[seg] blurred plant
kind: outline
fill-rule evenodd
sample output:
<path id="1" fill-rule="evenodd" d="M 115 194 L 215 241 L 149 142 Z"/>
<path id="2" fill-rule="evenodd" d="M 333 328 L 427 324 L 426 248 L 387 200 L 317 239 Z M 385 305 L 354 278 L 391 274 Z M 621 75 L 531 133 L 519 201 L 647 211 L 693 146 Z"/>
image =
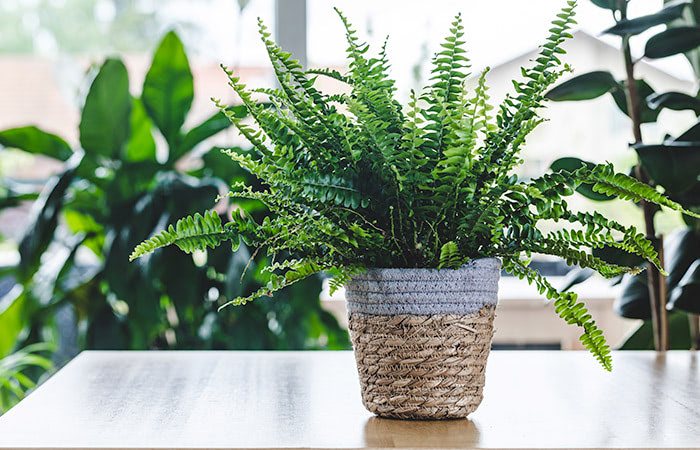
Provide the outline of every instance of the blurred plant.
<path id="1" fill-rule="evenodd" d="M 36 372 L 43 373 L 53 370 L 53 363 L 47 358 L 39 354 L 51 350 L 51 346 L 41 343 L 28 346 L 10 354 L 0 353 L 0 355 L 4 355 L 0 360 L 0 415 L 8 410 L 24 397 L 28 390 L 33 389 L 36 385 Z M 35 372 L 35 374 L 30 374 L 30 372 Z"/>
<path id="2" fill-rule="evenodd" d="M 182 349 L 227 348 L 266 349 L 349 348 L 349 340 L 332 315 L 322 309 L 318 297 L 321 281 L 315 277 L 287 294 L 287 302 L 260 302 L 250 309 L 229 309 L 217 315 L 217 301 L 255 292 L 265 278 L 259 269 L 267 263 L 265 256 L 255 256 L 241 282 L 241 275 L 251 255 L 244 245 L 235 254 L 225 249 L 203 252 L 193 257 L 174 250 L 165 252 L 129 265 L 128 255 L 142 237 L 153 233 L 175 218 L 204 208 L 233 181 L 256 182 L 246 171 L 219 162 L 229 160 L 218 148 L 206 148 L 204 141 L 231 126 L 226 115 L 218 111 L 205 121 L 189 129 L 182 129 L 193 99 L 193 79 L 185 51 L 178 37 L 171 31 L 161 42 L 146 76 L 140 99 L 130 96 L 127 70 L 120 59 L 107 59 L 98 71 L 85 100 L 80 123 L 80 149 L 73 149 L 61 138 L 30 126 L 0 131 L 0 144 L 64 161 L 64 172 L 48 181 L 33 207 L 33 219 L 19 245 L 20 263 L 11 271 L 18 283 L 0 302 L 0 340 L 15 348 L 27 343 L 60 340 L 59 314 L 69 313 L 77 324 L 79 348 L 100 349 L 178 348 Z M 260 202 L 237 202 L 253 218 L 263 213 Z M 201 169 L 186 170 L 186 161 L 196 156 L 206 163 Z M 158 149 L 152 132 L 155 124 L 167 148 Z M 226 112 L 242 119 L 246 113 L 242 107 L 232 107 Z M 225 212 L 230 205 L 220 201 L 219 210 Z"/>
<path id="3" fill-rule="evenodd" d="M 686 56 L 696 75 L 700 78 L 700 1 L 681 0 L 667 1 L 662 9 L 654 14 L 633 18 L 627 16 L 628 0 L 592 0 L 595 4 L 612 12 L 616 24 L 602 33 L 619 36 L 622 41 L 621 53 L 625 63 L 626 79 L 617 81 L 609 71 L 597 71 L 580 75 L 562 83 L 548 92 L 547 97 L 556 101 L 587 100 L 610 94 L 621 111 L 631 118 L 634 143 L 630 145 L 637 153 L 637 163 L 630 173 L 640 180 L 664 191 L 671 198 L 689 210 L 700 211 L 700 121 L 678 137 L 667 136 L 662 143 L 649 144 L 642 141 L 641 124 L 656 122 L 661 109 L 690 110 L 700 115 L 700 97 L 677 92 L 656 93 L 646 81 L 635 78 L 635 63 L 630 50 L 630 39 L 654 26 L 666 25 L 666 29 L 647 39 L 643 58 L 656 59 L 681 54 Z M 654 216 L 659 209 L 642 200 L 639 204 L 643 212 L 647 239 L 654 240 L 664 258 L 669 275 L 665 279 L 651 264 L 646 272 L 635 276 L 627 275 L 621 278 L 622 291 L 615 303 L 616 311 L 624 317 L 642 319 L 646 321 L 623 348 L 654 348 L 658 349 L 673 348 L 700 348 L 699 316 L 700 312 L 700 220 L 686 215 L 682 216 L 687 227 L 668 236 L 665 244 L 654 228 Z M 594 255 L 618 264 L 644 264 L 643 260 L 606 248 L 594 250 Z M 583 164 L 594 165 L 576 158 L 562 158 L 553 163 L 552 170 L 575 170 Z M 605 201 L 611 198 L 592 191 L 590 185 L 577 188 L 579 193 L 593 200 Z M 572 274 L 570 286 L 589 277 L 592 272 Z M 667 318 L 667 309 L 674 312 Z M 690 322 L 684 319 L 689 312 Z M 672 325 L 669 339 L 669 321 Z M 691 341 L 689 326 L 693 336 Z"/>

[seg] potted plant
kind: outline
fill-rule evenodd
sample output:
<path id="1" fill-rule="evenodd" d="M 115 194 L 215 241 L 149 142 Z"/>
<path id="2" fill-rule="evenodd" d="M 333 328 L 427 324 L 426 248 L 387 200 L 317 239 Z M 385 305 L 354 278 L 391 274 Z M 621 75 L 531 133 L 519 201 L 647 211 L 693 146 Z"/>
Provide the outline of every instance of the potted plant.
<path id="1" fill-rule="evenodd" d="M 573 20 L 575 1 L 569 1 L 556 20 L 534 66 L 522 71 L 526 81 L 515 82 L 515 88 L 492 118 L 483 71 L 473 91 L 465 88 L 469 62 L 462 47 L 463 27 L 458 14 L 440 51 L 433 60 L 432 84 L 419 94 L 413 93 L 405 109 L 393 97 L 394 83 L 389 77 L 385 46 L 377 57 L 368 57 L 368 45 L 360 41 L 344 16 L 338 12 L 347 32 L 349 71 L 343 74 L 330 70 L 305 70 L 272 42 L 266 27 L 260 22 L 260 31 L 281 88 L 248 90 L 232 72 L 224 69 L 256 125 L 250 125 L 229 113 L 232 122 L 255 149 L 248 153 L 229 151 L 231 158 L 261 180 L 264 190 L 235 183 L 229 197 L 260 200 L 270 212 L 259 224 L 242 210 L 235 210 L 225 225 L 215 211 L 188 217 L 136 247 L 131 259 L 149 254 L 157 248 L 173 244 L 188 252 L 231 241 L 235 250 L 240 240 L 270 254 L 269 283 L 252 296 L 230 300 L 226 305 L 239 305 L 276 291 L 320 271 L 332 274 L 331 289 L 347 284 L 349 319 L 365 407 L 381 416 L 426 419 L 463 417 L 475 410 L 481 400 L 501 267 L 535 285 L 554 303 L 561 318 L 583 329 L 581 340 L 607 370 L 611 368 L 610 351 L 601 332 L 574 293 L 560 293 L 524 260 L 533 252 L 561 256 L 570 263 L 593 268 L 608 277 L 638 269 L 614 265 L 591 255 L 583 249 L 611 245 L 659 264 L 655 249 L 637 230 L 609 220 L 599 214 L 571 211 L 564 200 L 580 183 L 592 183 L 595 190 L 626 198 L 645 199 L 677 210 L 681 207 L 638 180 L 614 172 L 610 164 L 579 168 L 524 181 L 512 174 L 527 134 L 543 121 L 535 112 L 543 103 L 545 90 L 563 73 L 557 56 Z M 350 92 L 328 95 L 314 87 L 317 76 L 328 76 L 348 85 Z M 563 221 L 580 227 L 545 233 L 537 226 L 545 220 Z M 266 108 L 252 98 L 252 93 L 266 94 L 274 108 Z"/>

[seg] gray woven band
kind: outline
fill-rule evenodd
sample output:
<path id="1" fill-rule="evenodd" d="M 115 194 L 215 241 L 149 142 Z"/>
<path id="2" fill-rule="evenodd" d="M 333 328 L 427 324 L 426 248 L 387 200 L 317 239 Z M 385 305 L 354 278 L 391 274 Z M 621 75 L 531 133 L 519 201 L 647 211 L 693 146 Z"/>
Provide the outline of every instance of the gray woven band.
<path id="1" fill-rule="evenodd" d="M 471 260 L 459 269 L 368 269 L 367 273 L 354 276 L 346 287 L 346 296 L 348 312 L 381 315 L 412 314 L 419 315 L 442 314 L 468 314 L 478 311 L 485 305 L 497 303 L 498 282 L 500 277 L 501 260 L 497 258 L 483 258 Z"/>

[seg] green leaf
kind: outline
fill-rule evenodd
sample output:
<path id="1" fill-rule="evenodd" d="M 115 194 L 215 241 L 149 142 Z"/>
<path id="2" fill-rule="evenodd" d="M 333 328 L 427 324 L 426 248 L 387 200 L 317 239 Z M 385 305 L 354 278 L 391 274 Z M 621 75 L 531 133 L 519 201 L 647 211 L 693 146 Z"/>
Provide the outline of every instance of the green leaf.
<path id="1" fill-rule="evenodd" d="M 693 26 L 678 27 L 670 28 L 650 38 L 646 43 L 644 56 L 653 59 L 662 58 L 689 51 L 694 49 L 700 45 L 700 27 Z"/>
<path id="2" fill-rule="evenodd" d="M 655 110 L 658 109 L 667 108 L 673 110 L 693 110 L 696 115 L 700 115 L 700 99 L 683 93 L 675 92 L 666 92 L 668 93 L 653 94 L 645 99 L 650 108 Z"/>
<path id="3" fill-rule="evenodd" d="M 45 156 L 63 161 L 67 160 L 74 153 L 69 145 L 61 138 L 55 135 L 45 132 L 34 126 L 27 126 L 18 128 L 8 129 L 0 132 L 0 144 L 6 147 L 19 149 L 29 153 L 40 154 Z"/>
<path id="4" fill-rule="evenodd" d="M 182 43 L 176 33 L 171 31 L 164 38 L 160 44 L 154 56 L 152 64 L 145 78 L 142 93 L 142 101 L 148 114 L 162 133 L 171 148 L 176 147 L 180 137 L 180 130 L 192 103 L 194 92 L 193 79 L 188 60 Z"/>
<path id="5" fill-rule="evenodd" d="M 621 285 L 621 293 L 615 300 L 613 306 L 616 313 L 621 316 L 626 318 L 647 320 L 651 319 L 651 311 L 646 273 L 635 275 L 624 274 Z"/>
<path id="6" fill-rule="evenodd" d="M 698 122 L 678 137 L 672 140 L 674 142 L 684 142 L 691 141 L 700 142 L 700 122 Z"/>
<path id="7" fill-rule="evenodd" d="M 627 252 L 621 249 L 609 246 L 605 246 L 600 248 L 595 248 L 591 251 L 593 255 L 607 262 L 615 264 L 619 266 L 632 267 L 638 266 L 644 264 L 646 260 L 640 256 Z"/>
<path id="8" fill-rule="evenodd" d="M 648 175 L 655 183 L 664 187 L 669 194 L 680 194 L 692 188 L 698 181 L 700 174 L 700 142 L 669 142 L 665 144 L 653 145 L 632 145 L 637 152 L 642 165 Z"/>
<path id="9" fill-rule="evenodd" d="M 555 101 L 587 100 L 599 97 L 603 95 L 619 85 L 610 72 L 604 71 L 596 71 L 580 75 L 564 82 L 554 87 L 545 94 L 546 98 Z"/>
<path id="10" fill-rule="evenodd" d="M 574 286 L 579 284 L 587 280 L 596 273 L 594 269 L 588 268 L 573 267 L 564 277 L 561 282 L 561 286 L 559 288 L 560 292 L 565 292 L 569 290 Z"/>
<path id="11" fill-rule="evenodd" d="M 700 258 L 697 258 L 689 268 L 676 287 L 671 291 L 669 300 L 668 309 L 679 310 L 695 314 L 700 314 Z"/>
<path id="12" fill-rule="evenodd" d="M 685 8 L 690 2 L 687 0 L 682 0 L 667 4 L 663 9 L 656 13 L 643 16 L 632 19 L 624 19 L 619 21 L 614 26 L 607 29 L 602 32 L 604 34 L 612 34 L 622 36 L 639 34 L 652 27 L 670 22 L 681 17 Z"/>
<path id="13" fill-rule="evenodd" d="M 613 88 L 610 92 L 618 108 L 629 117 L 629 115 L 627 103 L 626 90 L 622 88 Z M 645 102 L 641 102 L 640 106 L 641 112 L 641 123 L 651 123 L 656 122 L 659 112 L 658 110 L 651 110 Z M 640 99 L 643 99 L 648 97 L 655 93 L 653 89 L 645 80 L 637 80 L 637 87 Z"/>
<path id="14" fill-rule="evenodd" d="M 667 285 L 669 291 L 673 290 L 686 273 L 693 262 L 697 259 L 700 254 L 700 233 L 688 228 L 681 228 L 672 232 L 665 237 L 664 242 L 664 263 L 669 274 L 666 278 Z"/>
<path id="15" fill-rule="evenodd" d="M 566 157 L 555 160 L 550 167 L 552 171 L 565 171 L 570 173 L 584 166 L 590 169 L 596 166 L 596 164 L 573 157 Z M 595 201 L 604 201 L 613 200 L 615 197 L 600 193 L 593 190 L 593 184 L 589 183 L 583 183 L 576 188 L 577 192 L 585 197 Z"/>
<path id="16" fill-rule="evenodd" d="M 41 262 L 41 257 L 53 239 L 59 216 L 65 200 L 65 194 L 74 179 L 76 169 L 80 162 L 76 154 L 68 163 L 67 169 L 60 175 L 54 177 L 47 182 L 38 200 L 33 204 L 32 211 L 33 219 L 30 226 L 26 230 L 24 235 L 19 244 L 19 251 L 21 258 L 18 268 L 19 282 L 25 282 L 35 273 Z"/>
<path id="17" fill-rule="evenodd" d="M 204 140 L 228 128 L 232 124 L 228 117 L 223 112 L 219 111 L 202 123 L 188 131 L 180 144 L 176 150 L 172 150 L 174 153 L 172 160 L 176 160 L 183 156 L 193 149 Z M 228 108 L 233 114 L 234 118 L 243 118 L 247 116 L 247 111 L 244 106 L 240 105 Z"/>
<path id="18" fill-rule="evenodd" d="M 156 249 L 175 244 L 184 252 L 191 253 L 199 248 L 216 248 L 223 240 L 232 240 L 235 248 L 237 247 L 238 233 L 231 227 L 223 227 L 218 213 L 211 211 L 203 215 L 197 214 L 179 220 L 175 226 L 171 225 L 167 230 L 138 245 L 128 259 L 132 260 L 153 253 Z"/>
<path id="19" fill-rule="evenodd" d="M 6 356 L 12 351 L 15 346 L 17 338 L 27 324 L 26 318 L 24 312 L 24 306 L 26 302 L 26 296 L 21 285 L 15 285 L 11 290 L 0 299 L 0 359 Z"/>
<path id="20" fill-rule="evenodd" d="M 690 339 L 689 322 L 687 314 L 679 312 L 675 312 L 668 315 L 669 343 L 669 348 L 673 350 L 689 350 L 691 343 Z M 638 329 L 629 336 L 624 344 L 623 343 L 619 350 L 654 350 L 653 332 L 653 328 L 650 320 L 646 320 Z"/>
<path id="21" fill-rule="evenodd" d="M 614 10 L 618 10 L 619 8 L 620 0 L 591 0 L 592 3 L 597 6 L 604 9 Z"/>
<path id="22" fill-rule="evenodd" d="M 81 144 L 87 155 L 94 156 L 98 155 L 112 159 L 117 159 L 120 155 L 129 136 L 131 100 L 129 92 L 129 84 L 127 71 L 121 60 L 115 59 L 107 59 L 101 68 L 92 84 L 85 101 L 79 128 Z"/>
<path id="23" fill-rule="evenodd" d="M 126 148 L 126 158 L 130 161 L 136 162 L 147 160 L 156 161 L 156 145 L 151 131 L 152 127 L 152 122 L 146 113 L 142 103 L 138 98 L 133 98 L 130 120 L 131 135 Z"/>

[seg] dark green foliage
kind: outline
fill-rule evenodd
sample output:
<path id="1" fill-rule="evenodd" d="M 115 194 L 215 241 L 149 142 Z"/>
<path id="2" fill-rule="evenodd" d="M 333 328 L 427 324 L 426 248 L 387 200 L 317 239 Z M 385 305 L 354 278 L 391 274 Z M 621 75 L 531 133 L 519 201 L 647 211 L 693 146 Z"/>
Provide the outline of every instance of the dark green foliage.
<path id="1" fill-rule="evenodd" d="M 207 120 L 188 129 L 182 129 L 192 100 L 192 78 L 182 44 L 174 33 L 169 33 L 156 53 L 141 98 L 132 98 L 128 90 L 128 75 L 119 59 L 109 59 L 102 65 L 88 92 L 80 126 L 81 149 L 71 150 L 62 139 L 29 126 L 0 132 L 0 143 L 29 152 L 65 160 L 63 172 L 49 180 L 34 205 L 30 225 L 19 245 L 20 263 L 0 276 L 10 273 L 18 283 L 0 302 L 0 358 L 29 343 L 60 340 L 56 312 L 69 310 L 77 323 L 78 342 L 71 344 L 79 349 L 266 349 L 349 348 L 349 338 L 331 314 L 322 309 L 318 296 L 322 281 L 315 276 L 300 282 L 297 289 L 282 293 L 286 303 L 258 302 L 247 309 L 228 309 L 218 314 L 220 299 L 251 295 L 268 282 L 269 275 L 261 270 L 270 262 L 266 255 L 251 252 L 237 237 L 255 220 L 264 220 L 263 206 L 256 200 L 234 199 L 244 210 L 233 217 L 213 212 L 186 218 L 138 249 L 144 254 L 150 245 L 174 244 L 187 251 L 208 246 L 196 259 L 173 248 L 129 264 L 129 256 L 140 240 L 179 218 L 208 208 L 233 180 L 260 188 L 257 178 L 235 165 L 217 148 L 209 148 L 203 141 L 232 125 L 228 116 L 238 120 L 247 116 L 245 107 L 233 107 L 223 112 L 214 110 Z M 183 171 L 195 156 L 214 166 Z M 169 144 L 159 149 L 169 157 L 156 160 L 156 140 Z M 235 251 L 216 247 L 224 239 L 233 241 Z M 229 210 L 229 198 L 219 202 L 220 212 Z M 8 204 L 20 194 L 7 195 Z M 156 139 L 156 130 L 162 130 L 163 139 Z M 184 158 L 191 159 L 187 165 L 177 163 Z M 231 149 L 238 154 L 245 154 L 244 149 Z"/>
<path id="2" fill-rule="evenodd" d="M 650 144 L 638 143 L 631 146 L 638 155 L 637 165 L 648 179 L 651 186 L 631 189 L 653 197 L 658 202 L 664 203 L 657 191 L 662 190 L 676 205 L 666 205 L 673 209 L 700 212 L 700 121 L 677 137 L 667 136 L 662 143 Z M 683 53 L 693 67 L 696 77 L 700 77 L 700 32 L 698 26 L 700 0 L 665 0 L 663 9 L 654 14 L 627 20 L 625 13 L 629 0 L 614 0 L 618 10 L 614 15 L 617 24 L 604 32 L 622 36 L 623 53 L 630 37 L 656 25 L 665 24 L 666 29 L 649 38 L 646 44 L 645 57 L 659 58 Z M 699 292 L 694 263 L 700 264 L 700 221 L 693 215 L 683 214 L 683 218 L 688 227 L 669 234 L 664 241 L 664 256 L 668 272 L 665 280 L 667 297 L 661 304 L 673 312 L 669 316 L 671 348 L 688 348 L 690 344 L 686 312 L 700 313 Z M 653 348 L 649 286 L 646 274 L 627 274 L 622 277 L 615 277 L 615 282 L 621 282 L 621 292 L 614 304 L 615 310 L 624 317 L 647 320 L 622 348 Z M 697 116 L 700 112 L 699 94 L 672 92 L 655 93 L 652 87 L 643 80 L 636 80 L 639 100 L 639 122 L 644 123 L 655 122 L 661 109 L 693 111 Z M 607 183 L 628 185 L 629 181 L 618 183 L 617 176 L 611 173 L 604 176 L 605 180 L 592 185 L 582 185 L 577 188 L 578 192 L 594 200 L 607 200 L 611 198 L 599 195 L 611 189 L 618 191 L 623 187 L 620 197 L 639 203 L 638 195 L 629 193 L 629 187 L 621 186 L 610 188 Z M 553 100 L 583 100 L 592 98 L 590 86 L 576 81 L 600 72 L 592 72 L 565 82 L 549 91 L 547 96 Z M 616 247 L 607 245 L 593 250 L 592 254 L 608 262 L 624 266 L 642 265 L 644 261 L 639 254 L 633 255 L 622 252 Z M 608 90 L 620 110 L 629 117 L 628 86 L 622 82 L 617 82 L 617 86 Z M 551 169 L 573 171 L 577 163 L 591 169 L 595 164 L 574 158 L 561 158 L 552 164 Z M 569 286 L 587 279 L 591 272 L 577 271 L 571 275 Z M 653 223 L 653 216 L 659 209 L 648 208 L 647 223 Z M 659 248 L 660 239 L 654 238 L 654 248 Z M 599 85 L 597 93 L 603 94 L 604 85 Z M 606 2 L 592 1 L 599 6 Z M 630 174 L 638 172 L 632 167 Z M 646 234 L 654 234 L 648 228 Z"/>
<path id="3" fill-rule="evenodd" d="M 36 385 L 32 372 L 40 371 L 45 372 L 53 370 L 54 366 L 52 362 L 44 356 L 44 353 L 51 350 L 50 346 L 43 344 L 33 344 L 25 347 L 11 354 L 2 356 L 0 353 L 0 416 L 24 397 L 27 391 L 33 389 Z"/>
<path id="4" fill-rule="evenodd" d="M 555 301 L 561 318 L 583 329 L 581 340 L 609 370 L 609 350 L 593 319 L 571 293 L 561 294 L 521 260 L 533 253 L 552 254 L 610 276 L 639 269 L 618 266 L 594 257 L 586 250 L 612 244 L 658 264 L 656 250 L 633 228 L 628 228 L 597 215 L 570 212 L 564 199 L 584 182 L 603 194 L 628 198 L 643 198 L 678 209 L 677 204 L 633 179 L 613 172 L 610 166 L 581 167 L 525 182 L 512 175 L 512 169 L 523 161 L 518 156 L 527 136 L 542 120 L 536 113 L 545 101 L 545 90 L 562 74 L 558 57 L 573 20 L 574 1 L 570 1 L 557 17 L 533 67 L 521 70 L 525 80 L 514 82 L 514 89 L 492 117 L 483 72 L 471 92 L 466 86 L 469 62 L 465 55 L 461 18 L 458 14 L 433 61 L 431 84 L 420 94 L 413 93 L 406 109 L 393 99 L 394 83 L 389 77 L 384 48 L 377 57 L 370 57 L 367 44 L 359 41 L 346 18 L 339 13 L 346 30 L 350 68 L 346 75 L 328 71 L 304 72 L 299 64 L 270 41 L 266 27 L 260 24 L 260 32 L 280 84 L 280 90 L 265 90 L 276 109 L 265 109 L 253 101 L 249 90 L 228 70 L 230 83 L 258 125 L 254 128 L 228 113 L 233 123 L 255 148 L 251 153 L 230 152 L 233 160 L 264 182 L 264 188 L 253 189 L 238 183 L 229 196 L 256 199 L 266 204 L 269 214 L 262 222 L 240 224 L 237 231 L 245 242 L 265 250 L 274 262 L 268 284 L 253 295 L 232 300 L 230 304 L 240 304 L 275 291 L 318 271 L 329 271 L 338 277 L 333 286 L 345 283 L 353 272 L 365 267 L 424 268 L 457 268 L 473 257 L 501 257 L 506 269 L 526 279 Z M 315 89 L 314 78 L 325 74 L 348 84 L 349 93 L 331 96 Z M 546 236 L 537 227 L 545 220 L 563 220 L 585 228 Z M 166 238 L 153 240 L 135 251 L 136 258 L 179 237 L 170 230 Z M 199 244 L 203 248 L 212 241 L 204 234 Z M 612 233 L 622 236 L 619 244 Z M 188 231 L 181 237 L 194 238 Z"/>

